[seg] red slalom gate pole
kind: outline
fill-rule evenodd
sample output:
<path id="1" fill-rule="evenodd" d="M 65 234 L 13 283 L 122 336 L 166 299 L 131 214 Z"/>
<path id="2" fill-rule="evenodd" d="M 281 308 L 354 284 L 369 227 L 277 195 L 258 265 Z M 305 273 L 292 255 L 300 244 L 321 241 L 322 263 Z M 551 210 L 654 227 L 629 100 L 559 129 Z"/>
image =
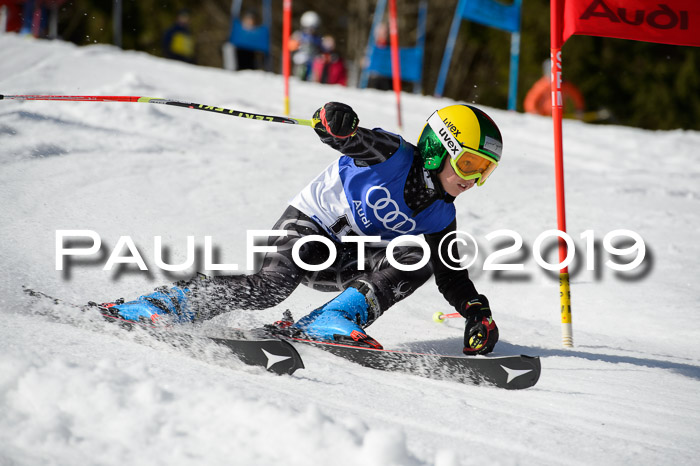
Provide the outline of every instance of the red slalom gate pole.
<path id="1" fill-rule="evenodd" d="M 401 75 L 399 49 L 398 30 L 396 0 L 389 0 L 389 16 L 390 38 L 391 49 L 392 71 L 393 88 L 396 94 L 397 108 L 397 119 L 400 132 L 402 128 L 401 105 L 400 93 L 401 91 Z"/>
<path id="2" fill-rule="evenodd" d="M 284 114 L 289 116 L 290 108 L 289 88 L 290 68 L 290 64 L 289 41 L 291 33 L 292 0 L 284 0 L 283 5 L 283 31 L 282 35 L 283 65 L 284 93 Z"/>
<path id="3" fill-rule="evenodd" d="M 551 81 L 551 99 L 554 140 L 557 218 L 558 231 L 566 233 L 566 216 L 564 182 L 563 139 L 562 120 L 563 116 L 562 77 L 562 61 L 561 48 L 563 44 L 563 0 L 552 0 L 550 13 Z M 560 268 L 560 293 L 562 336 L 562 344 L 566 347 L 573 347 L 572 317 L 569 274 L 567 266 Z M 565 240 L 560 237 L 558 247 L 560 263 L 564 263 L 568 255 L 568 249 Z"/>

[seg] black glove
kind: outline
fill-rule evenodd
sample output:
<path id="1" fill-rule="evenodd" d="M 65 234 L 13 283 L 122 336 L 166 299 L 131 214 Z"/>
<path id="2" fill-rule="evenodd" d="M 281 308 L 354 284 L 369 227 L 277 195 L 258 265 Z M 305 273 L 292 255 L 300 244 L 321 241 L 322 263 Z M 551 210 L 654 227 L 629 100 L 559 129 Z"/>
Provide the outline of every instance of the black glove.
<path id="1" fill-rule="evenodd" d="M 351 107 L 345 104 L 336 102 L 329 102 L 315 112 L 314 118 L 320 120 L 320 124 L 315 127 L 315 129 L 323 131 L 323 130 L 335 138 L 344 139 L 355 135 L 359 124 L 359 119 L 357 115 Z"/>
<path id="2" fill-rule="evenodd" d="M 478 297 L 467 302 L 460 314 L 466 318 L 463 353 L 467 355 L 477 355 L 490 353 L 493 349 L 499 338 L 499 331 L 493 319 L 488 300 L 485 296 L 479 295 Z"/>

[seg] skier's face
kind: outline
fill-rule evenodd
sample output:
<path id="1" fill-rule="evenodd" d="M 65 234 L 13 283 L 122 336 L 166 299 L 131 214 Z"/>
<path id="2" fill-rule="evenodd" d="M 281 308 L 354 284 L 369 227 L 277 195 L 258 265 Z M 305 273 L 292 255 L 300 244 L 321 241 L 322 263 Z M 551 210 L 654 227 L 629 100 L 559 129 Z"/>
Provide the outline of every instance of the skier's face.
<path id="1" fill-rule="evenodd" d="M 446 193 L 456 198 L 460 194 L 470 189 L 477 184 L 475 179 L 467 180 L 462 179 L 454 170 L 451 164 L 448 161 L 443 164 L 443 169 L 439 172 L 438 177 Z"/>

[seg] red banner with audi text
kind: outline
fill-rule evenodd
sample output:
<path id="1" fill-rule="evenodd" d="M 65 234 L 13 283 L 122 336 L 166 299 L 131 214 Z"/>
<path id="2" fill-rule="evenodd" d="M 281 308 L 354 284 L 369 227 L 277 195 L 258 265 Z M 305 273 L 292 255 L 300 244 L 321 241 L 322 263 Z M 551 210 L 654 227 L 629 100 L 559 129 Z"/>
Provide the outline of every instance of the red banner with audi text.
<path id="1" fill-rule="evenodd" d="M 564 0 L 562 44 L 573 34 L 598 36 L 677 45 L 700 46 L 700 0 Z"/>

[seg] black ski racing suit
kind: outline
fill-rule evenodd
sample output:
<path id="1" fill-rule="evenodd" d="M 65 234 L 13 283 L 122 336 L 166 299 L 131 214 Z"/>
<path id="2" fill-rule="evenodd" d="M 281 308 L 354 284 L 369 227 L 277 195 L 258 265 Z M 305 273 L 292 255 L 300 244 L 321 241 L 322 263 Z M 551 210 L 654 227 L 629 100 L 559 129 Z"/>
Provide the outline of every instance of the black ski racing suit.
<path id="1" fill-rule="evenodd" d="M 445 241 L 440 255 L 438 249 L 442 237 L 456 230 L 456 219 L 441 232 L 423 235 L 431 251 L 431 261 L 417 271 L 401 271 L 391 266 L 386 260 L 386 248 L 366 246 L 365 251 L 365 271 L 357 270 L 357 244 L 334 242 L 338 255 L 333 265 L 319 272 L 309 272 L 296 265 L 292 258 L 292 248 L 295 242 L 307 235 L 322 235 L 334 240 L 313 220 L 293 206 L 289 205 L 272 229 L 288 231 L 286 237 L 269 237 L 267 244 L 278 248 L 275 253 L 265 253 L 260 271 L 249 275 L 220 276 L 191 281 L 188 285 L 194 291 L 193 302 L 200 318 L 207 318 L 236 309 L 265 309 L 281 303 L 302 283 L 319 290 L 340 292 L 357 279 L 371 283 L 375 291 L 381 312 L 411 294 L 434 274 L 438 288 L 446 300 L 458 311 L 463 310 L 467 301 L 476 298 L 478 294 L 466 270 L 451 270 L 441 260 L 456 268 L 459 264 L 450 261 Z M 359 128 L 353 138 L 337 139 L 322 131 L 316 131 L 323 142 L 351 158 L 361 167 L 381 163 L 388 159 L 400 148 L 400 138 L 396 135 L 382 131 Z M 442 199 L 452 203 L 455 199 L 444 192 L 437 177 L 437 172 L 424 169 L 422 159 L 413 145 L 414 151 L 413 163 L 408 173 L 404 189 L 404 199 L 414 216 L 434 202 Z M 309 242 L 300 247 L 300 257 L 306 264 L 321 264 L 328 258 L 328 248 L 320 242 Z M 394 259 L 405 265 L 419 263 L 423 253 L 421 247 L 404 247 L 394 248 Z M 459 257 L 455 250 L 452 257 Z"/>

